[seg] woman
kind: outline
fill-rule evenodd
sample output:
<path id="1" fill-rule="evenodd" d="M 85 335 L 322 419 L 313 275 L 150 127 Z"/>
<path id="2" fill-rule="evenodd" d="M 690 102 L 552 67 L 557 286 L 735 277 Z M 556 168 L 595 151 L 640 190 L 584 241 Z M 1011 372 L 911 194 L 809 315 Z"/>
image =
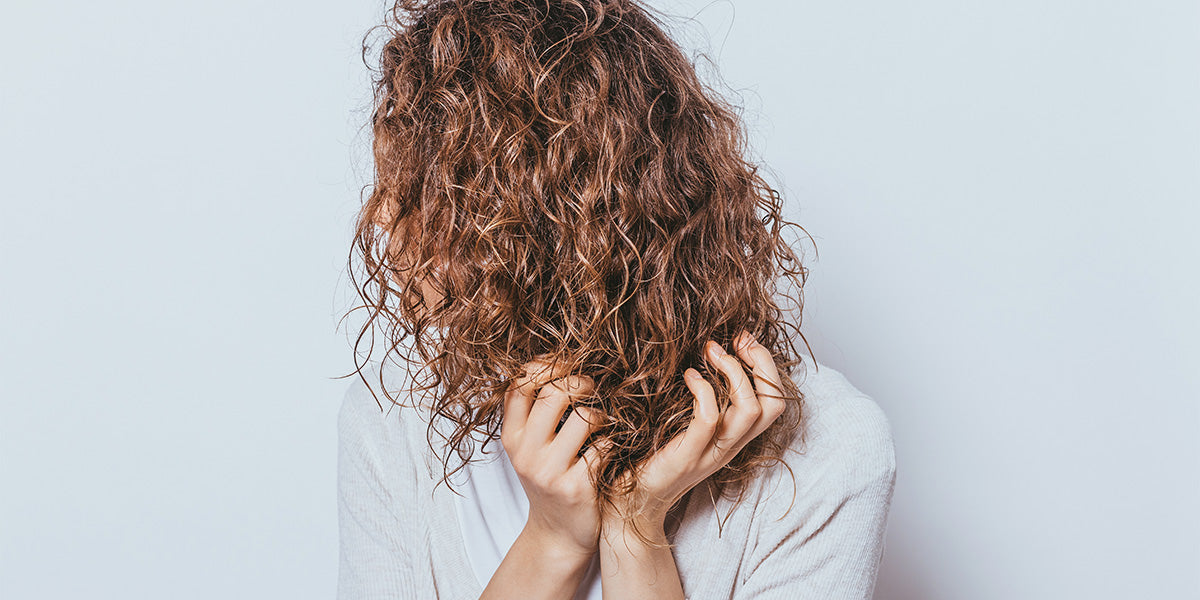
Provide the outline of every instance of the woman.
<path id="1" fill-rule="evenodd" d="M 646 8 L 631 0 L 400 0 L 386 25 L 372 119 L 375 183 L 359 217 L 354 248 L 366 277 L 356 286 L 370 314 L 358 341 L 382 329 L 387 351 L 347 393 L 339 418 L 340 598 L 870 598 L 896 472 L 888 422 L 876 405 L 828 367 L 808 371 L 795 344 L 803 336 L 775 301 L 777 280 L 793 282 L 797 302 L 806 272 L 783 238 L 780 197 L 743 158 L 745 140 L 735 110 L 699 81 L 691 64 Z"/>

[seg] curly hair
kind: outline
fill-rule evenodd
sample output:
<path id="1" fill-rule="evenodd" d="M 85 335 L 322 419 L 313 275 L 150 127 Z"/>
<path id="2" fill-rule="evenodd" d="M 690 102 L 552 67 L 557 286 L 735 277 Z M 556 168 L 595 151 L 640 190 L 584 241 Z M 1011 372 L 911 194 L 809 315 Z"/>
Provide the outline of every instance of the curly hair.
<path id="1" fill-rule="evenodd" d="M 443 482 L 464 465 L 450 466 L 452 454 L 471 461 L 476 444 L 499 440 L 504 391 L 534 356 L 549 357 L 594 380 L 594 393 L 576 404 L 599 409 L 605 421 L 590 441 L 609 440 L 594 480 L 601 502 L 636 490 L 635 466 L 688 427 L 694 400 L 681 375 L 693 366 L 716 388 L 721 409 L 730 403 L 725 378 L 703 358 L 703 344 L 710 338 L 727 347 L 743 328 L 775 355 L 789 409 L 708 481 L 721 496 L 736 491 L 740 499 L 756 468 L 778 462 L 801 425 L 804 398 L 792 376 L 801 366 L 799 316 L 775 303 L 782 278 L 792 281 L 797 308 L 807 272 L 783 236 L 784 221 L 780 196 L 743 155 L 748 145 L 736 108 L 699 79 L 694 66 L 647 8 L 632 0 L 398 0 L 381 26 L 386 39 L 373 64 L 372 144 L 374 179 L 356 222 L 350 275 L 369 315 L 355 343 L 356 365 L 359 345 L 376 324 L 384 326 L 388 354 L 406 349 L 405 359 L 428 377 L 408 391 L 430 397 L 429 446 L 435 434 L 443 437 Z M 452 425 L 448 435 L 435 427 L 437 420 Z M 353 274 L 356 257 L 362 261 L 362 278 Z M 372 51 L 364 39 L 364 61 Z"/>

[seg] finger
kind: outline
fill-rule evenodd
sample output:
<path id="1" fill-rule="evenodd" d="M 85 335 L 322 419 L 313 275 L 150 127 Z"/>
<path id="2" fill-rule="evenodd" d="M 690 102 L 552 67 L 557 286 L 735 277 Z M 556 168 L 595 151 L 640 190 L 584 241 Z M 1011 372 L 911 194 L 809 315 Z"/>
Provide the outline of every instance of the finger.
<path id="1" fill-rule="evenodd" d="M 542 387 L 538 393 L 523 430 L 523 437 L 538 445 L 548 445 L 555 437 L 555 430 L 574 399 L 587 394 L 591 385 L 590 377 L 569 376 L 555 380 Z"/>
<path id="2" fill-rule="evenodd" d="M 684 370 L 685 383 L 694 397 L 693 416 L 686 430 L 673 438 L 661 449 L 653 454 L 640 466 L 647 477 L 654 478 L 660 469 L 664 469 L 676 478 L 680 472 L 696 472 L 711 473 L 721 466 L 720 456 L 711 449 L 721 418 L 714 387 L 694 368 Z"/>
<path id="3" fill-rule="evenodd" d="M 723 348 L 715 342 L 710 341 L 708 345 L 708 362 L 722 372 L 728 383 L 732 400 L 730 408 L 724 412 L 717 430 L 715 442 L 717 447 L 724 450 L 733 449 L 740 440 L 751 430 L 762 414 L 762 409 L 751 382 L 742 364 L 738 358 L 725 352 Z"/>
<path id="4" fill-rule="evenodd" d="M 568 470 L 578 458 L 578 454 L 584 443 L 591 434 L 600 427 L 600 413 L 594 409 L 583 407 L 577 407 L 572 410 L 570 415 L 550 444 L 549 460 L 556 464 L 562 472 Z"/>
<path id="5" fill-rule="evenodd" d="M 743 331 L 735 338 L 734 345 L 738 356 L 751 368 L 757 397 L 762 408 L 762 414 L 741 443 L 747 443 L 765 430 L 782 415 L 786 407 L 781 381 L 773 356 L 769 350 L 755 339 L 750 333 Z"/>
<path id="6" fill-rule="evenodd" d="M 782 400 L 783 392 L 781 384 L 781 378 L 778 372 L 774 358 L 770 350 L 757 341 L 750 333 L 743 330 L 735 340 L 734 344 L 737 355 L 752 371 L 756 395 L 764 402 L 767 398 Z"/>
<path id="7" fill-rule="evenodd" d="M 605 438 L 594 443 L 584 452 L 583 456 L 572 465 L 568 470 L 568 475 L 585 477 L 589 474 L 595 474 L 601 466 L 601 457 L 607 455 L 613 444 L 611 438 Z"/>
<path id="8" fill-rule="evenodd" d="M 679 436 L 678 451 L 689 461 L 700 456 L 713 438 L 721 419 L 714 389 L 695 368 L 688 368 L 684 373 L 685 383 L 694 396 L 693 416 L 686 431 Z M 674 441 L 667 446 L 675 445 Z"/>
<path id="9" fill-rule="evenodd" d="M 511 381 L 508 389 L 505 394 L 503 426 L 506 431 L 521 432 L 526 426 L 527 420 L 535 400 L 535 394 L 542 385 L 566 374 L 567 365 L 562 363 L 551 364 L 548 355 L 539 355 L 523 366 L 525 374 Z"/>

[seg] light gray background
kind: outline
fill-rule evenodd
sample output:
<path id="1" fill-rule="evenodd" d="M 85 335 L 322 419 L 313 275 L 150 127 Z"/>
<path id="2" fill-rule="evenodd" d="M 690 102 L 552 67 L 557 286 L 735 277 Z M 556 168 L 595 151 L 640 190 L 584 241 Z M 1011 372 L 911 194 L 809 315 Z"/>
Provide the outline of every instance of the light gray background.
<path id="1" fill-rule="evenodd" d="M 743 103 L 756 146 L 783 186 L 790 213 L 815 236 L 806 325 L 818 359 L 842 370 L 891 416 L 898 452 L 898 479 L 877 597 L 883 600 L 1200 598 L 1199 343 L 1196 226 L 1200 205 L 1200 6 L 1183 1 L 795 2 L 661 2 L 675 14 L 698 14 L 686 44 L 706 48 Z M 335 417 L 352 354 L 336 319 L 352 300 L 343 268 L 365 163 L 366 73 L 357 55 L 361 35 L 382 14 L 379 4 L 325 2 L 19 2 L 0 21 L 0 395 L 0 596 L 7 598 L 330 598 L 336 578 Z"/>

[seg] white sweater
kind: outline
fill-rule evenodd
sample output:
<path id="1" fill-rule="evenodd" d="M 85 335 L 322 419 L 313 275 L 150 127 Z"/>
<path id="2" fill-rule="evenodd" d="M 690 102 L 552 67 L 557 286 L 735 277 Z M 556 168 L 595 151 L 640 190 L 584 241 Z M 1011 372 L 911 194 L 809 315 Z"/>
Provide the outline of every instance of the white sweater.
<path id="1" fill-rule="evenodd" d="M 715 508 L 706 489 L 689 495 L 683 520 L 670 540 L 685 594 L 692 599 L 864 600 L 872 597 L 896 475 L 895 454 L 889 422 L 877 404 L 828 366 L 820 365 L 797 378 L 806 401 L 807 445 L 796 443 L 784 458 L 796 476 L 795 499 L 788 471 L 777 464 L 754 479 L 741 505 L 719 498 Z M 377 370 L 367 373 L 386 410 L 381 411 L 370 391 L 357 377 L 346 393 L 339 415 L 338 484 L 340 540 L 338 600 L 395 599 L 477 599 L 484 589 L 472 568 L 456 512 L 453 492 L 441 483 L 442 465 L 428 447 L 425 410 L 391 405 L 378 389 Z M 389 392 L 406 386 L 405 380 L 388 375 Z"/>

